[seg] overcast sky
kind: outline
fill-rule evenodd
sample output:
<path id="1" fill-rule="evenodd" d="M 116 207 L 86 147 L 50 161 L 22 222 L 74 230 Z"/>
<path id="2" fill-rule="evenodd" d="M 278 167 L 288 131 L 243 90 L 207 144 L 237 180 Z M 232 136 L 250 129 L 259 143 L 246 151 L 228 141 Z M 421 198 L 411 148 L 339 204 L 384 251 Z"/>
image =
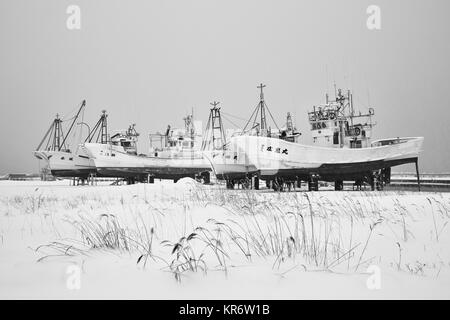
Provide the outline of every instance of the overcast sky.
<path id="1" fill-rule="evenodd" d="M 267 1 L 261 0 L 133 0 L 70 0 L 1 0 L 0 5 L 0 132 L 2 139 L 0 158 L 0 173 L 17 172 L 38 172 L 38 163 L 32 154 L 56 113 L 67 115 L 84 99 L 88 101 L 84 120 L 92 125 L 98 118 L 102 109 L 108 109 L 110 129 L 121 129 L 134 122 L 141 135 L 140 152 L 148 151 L 148 132 L 163 131 L 167 125 L 180 126 L 185 115 L 193 108 L 197 119 L 207 120 L 210 101 L 219 100 L 225 112 L 244 118 L 249 117 L 260 97 L 256 86 L 263 81 L 266 85 L 266 101 L 278 122 L 283 123 L 287 111 L 291 111 L 305 143 L 309 143 L 307 112 L 314 104 L 323 103 L 326 90 L 333 93 L 333 81 L 340 87 L 354 90 L 356 108 L 366 111 L 369 104 L 375 108 L 377 125 L 374 131 L 375 138 L 406 136 L 425 136 L 424 151 L 420 158 L 422 172 L 450 172 L 450 80 L 450 0 L 388 0 Z M 81 30 L 70 30 L 66 28 L 67 7 L 74 4 L 81 8 Z M 381 8 L 381 30 L 368 30 L 366 8 L 373 3 Z M 413 167 L 405 167 L 404 171 L 412 171 Z"/>

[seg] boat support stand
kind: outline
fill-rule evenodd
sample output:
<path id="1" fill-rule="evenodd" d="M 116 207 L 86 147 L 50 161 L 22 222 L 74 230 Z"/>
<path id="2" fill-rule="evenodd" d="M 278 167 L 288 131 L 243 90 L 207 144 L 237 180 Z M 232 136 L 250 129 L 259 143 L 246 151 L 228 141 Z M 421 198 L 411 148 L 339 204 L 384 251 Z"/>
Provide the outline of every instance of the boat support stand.
<path id="1" fill-rule="evenodd" d="M 418 189 L 419 193 L 421 191 L 420 180 L 419 170 L 418 163 L 418 158 L 416 158 L 415 163 L 416 173 L 417 179 Z"/>

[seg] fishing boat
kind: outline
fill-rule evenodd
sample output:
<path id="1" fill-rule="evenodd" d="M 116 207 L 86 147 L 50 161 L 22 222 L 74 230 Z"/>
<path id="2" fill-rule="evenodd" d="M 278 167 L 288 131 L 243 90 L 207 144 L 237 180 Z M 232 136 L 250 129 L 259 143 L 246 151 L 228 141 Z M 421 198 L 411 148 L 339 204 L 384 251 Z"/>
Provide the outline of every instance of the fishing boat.
<path id="1" fill-rule="evenodd" d="M 251 149 L 252 145 L 246 145 L 247 142 L 252 142 L 252 140 L 244 140 L 240 139 L 240 144 L 236 144 L 236 137 L 246 137 L 275 136 L 285 141 L 298 142 L 301 134 L 298 132 L 293 123 L 291 113 L 287 114 L 285 127 L 279 128 L 266 104 L 263 91 L 265 84 L 261 84 L 257 87 L 260 91 L 260 99 L 243 129 L 237 132 L 224 143 L 222 148 L 215 148 L 213 152 L 204 154 L 210 161 L 216 176 L 219 180 L 225 180 L 228 189 L 233 189 L 236 184 L 240 184 L 245 188 L 259 188 L 259 172 L 257 166 L 248 155 L 247 150 Z M 274 129 L 268 125 L 267 116 L 270 116 L 275 127 Z M 216 117 L 221 124 L 220 112 Z"/>
<path id="2" fill-rule="evenodd" d="M 75 115 L 67 132 L 64 134 L 62 125 L 63 120 L 57 115 L 38 146 L 34 152 L 34 156 L 40 160 L 44 160 L 49 168 L 52 175 L 56 177 L 65 177 L 86 179 L 90 176 L 96 174 L 96 169 L 93 161 L 79 143 L 75 143 L 75 148 L 71 148 L 68 144 L 69 136 L 74 129 L 76 125 L 81 125 L 86 123 L 77 123 L 79 117 L 86 105 L 86 101 L 83 100 L 80 107 Z M 92 141 L 97 130 L 101 136 L 96 138 L 100 143 L 104 143 L 104 139 L 106 135 L 106 114 L 104 111 L 102 116 L 88 136 L 85 141 Z"/>
<path id="3" fill-rule="evenodd" d="M 391 167 L 414 162 L 418 173 L 418 159 L 424 141 L 424 137 L 408 137 L 383 139 L 372 141 L 372 134 L 374 109 L 370 108 L 367 114 L 355 113 L 353 105 L 353 97 L 350 91 L 345 95 L 338 89 L 335 100 L 330 101 L 327 94 L 325 104 L 313 107 L 313 111 L 308 113 L 313 141 L 312 145 L 308 145 L 286 140 L 278 134 L 274 136 L 268 131 L 263 135 L 244 135 L 233 137 L 230 142 L 235 148 L 245 155 L 249 162 L 256 167 L 257 175 L 268 182 L 275 190 L 281 190 L 285 181 L 308 181 L 309 190 L 318 190 L 318 181 L 334 181 L 336 190 L 343 190 L 343 181 L 353 181 L 357 184 L 368 183 L 374 188 L 380 189 L 390 181 Z"/>
<path id="4" fill-rule="evenodd" d="M 127 178 L 129 184 L 139 181 L 152 183 L 155 179 L 173 179 L 176 183 L 180 178 L 187 177 L 201 179 L 205 182 L 209 183 L 209 173 L 211 169 L 209 162 L 204 158 L 200 149 L 193 122 L 193 115 L 184 118 L 185 124 L 185 129 L 173 129 L 169 126 L 164 134 L 157 133 L 150 135 L 150 152 L 146 154 L 138 154 L 137 149 L 138 134 L 133 124 L 124 132 L 120 132 L 112 136 L 107 144 L 91 143 L 85 143 L 83 147 L 93 160 L 98 173 L 103 176 Z M 155 141 L 160 142 L 159 147 Z"/>
<path id="5" fill-rule="evenodd" d="M 202 145 L 203 156 L 210 164 L 214 174 L 217 179 L 227 181 L 227 185 L 230 189 L 232 184 L 242 181 L 249 175 L 256 172 L 256 168 L 247 162 L 244 155 L 238 155 L 238 150 L 232 149 L 227 141 L 228 138 L 225 132 L 222 120 L 221 108 L 219 106 L 218 108 L 219 102 L 215 101 L 210 103 L 212 106 L 208 120 Z"/>

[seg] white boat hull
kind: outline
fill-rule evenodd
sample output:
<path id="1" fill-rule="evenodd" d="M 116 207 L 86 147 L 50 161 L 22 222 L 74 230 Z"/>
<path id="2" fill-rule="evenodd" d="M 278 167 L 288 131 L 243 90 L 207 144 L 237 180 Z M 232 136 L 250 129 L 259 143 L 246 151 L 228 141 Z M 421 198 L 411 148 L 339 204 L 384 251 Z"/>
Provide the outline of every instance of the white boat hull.
<path id="1" fill-rule="evenodd" d="M 167 179 L 178 179 L 184 177 L 191 177 L 211 171 L 210 163 L 198 153 L 193 153 L 191 157 L 175 157 L 167 158 L 153 157 L 129 154 L 120 146 L 107 144 L 85 143 L 84 148 L 93 160 L 98 173 L 103 176 L 116 177 L 130 177 L 140 179 L 144 179 L 149 176 L 156 178 Z"/>
<path id="2" fill-rule="evenodd" d="M 391 139 L 395 144 L 365 148 L 329 148 L 298 144 L 279 139 L 254 136 L 240 136 L 232 138 L 230 142 L 233 147 L 246 155 L 250 164 L 254 165 L 259 174 L 263 178 L 279 176 L 297 177 L 305 180 L 313 174 L 320 176 L 323 180 L 350 179 L 357 179 L 369 172 L 416 161 L 422 149 L 423 137 L 411 138 Z"/>
<path id="3" fill-rule="evenodd" d="M 82 148 L 78 148 L 77 152 L 55 151 L 35 151 L 35 156 L 40 159 L 45 160 L 48 164 L 51 172 L 53 176 L 60 177 L 76 177 L 87 178 L 91 174 L 96 172 L 96 170 L 94 162 L 89 156 Z"/>
<path id="4" fill-rule="evenodd" d="M 211 164 L 211 166 L 216 177 L 220 180 L 229 180 L 244 179 L 253 174 L 257 172 L 256 168 L 248 159 L 245 153 L 241 152 L 237 150 L 226 150 L 222 151 L 206 152 L 204 154 Z"/>

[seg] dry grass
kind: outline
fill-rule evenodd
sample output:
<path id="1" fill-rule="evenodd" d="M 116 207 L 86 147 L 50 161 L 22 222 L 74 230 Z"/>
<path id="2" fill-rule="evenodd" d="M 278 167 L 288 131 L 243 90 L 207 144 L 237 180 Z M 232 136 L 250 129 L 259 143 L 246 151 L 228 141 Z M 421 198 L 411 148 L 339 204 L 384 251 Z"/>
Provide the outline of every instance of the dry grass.
<path id="1" fill-rule="evenodd" d="M 414 216 L 431 209 L 418 206 L 414 213 L 394 197 L 392 207 L 388 208 L 383 205 L 386 194 L 382 192 L 362 192 L 346 193 L 337 200 L 324 193 L 267 193 L 248 190 L 226 190 L 220 188 L 195 185 L 184 193 L 138 194 L 123 194 L 119 196 L 83 195 L 63 200 L 65 209 L 78 210 L 76 217 L 66 217 L 66 221 L 76 232 L 76 237 L 55 242 L 37 249 L 44 254 L 40 261 L 52 256 L 88 254 L 93 250 L 107 250 L 136 255 L 137 265 L 145 267 L 150 262 L 164 270 L 171 272 L 177 281 L 181 281 L 183 276 L 191 272 L 200 272 L 206 274 L 208 270 L 219 270 L 227 273 L 228 268 L 237 261 L 253 262 L 255 258 L 269 260 L 274 270 L 279 270 L 287 261 L 308 269 L 355 273 L 371 263 L 378 256 L 368 256 L 375 232 L 381 225 L 387 228 L 400 227 L 401 235 L 391 241 L 398 252 L 393 262 L 397 270 L 407 270 L 416 274 L 422 273 L 421 264 L 413 264 L 403 261 L 404 244 L 415 237 L 408 227 Z M 428 201 L 432 211 L 434 239 L 437 243 L 450 217 L 450 204 L 436 196 L 429 196 Z M 26 197 L 8 199 L 8 206 L 26 207 L 31 214 L 50 208 L 62 199 L 35 195 Z M 195 224 L 191 218 L 196 210 L 210 210 L 209 218 L 200 224 Z M 219 217 L 214 216 L 216 212 L 220 212 Z"/>

